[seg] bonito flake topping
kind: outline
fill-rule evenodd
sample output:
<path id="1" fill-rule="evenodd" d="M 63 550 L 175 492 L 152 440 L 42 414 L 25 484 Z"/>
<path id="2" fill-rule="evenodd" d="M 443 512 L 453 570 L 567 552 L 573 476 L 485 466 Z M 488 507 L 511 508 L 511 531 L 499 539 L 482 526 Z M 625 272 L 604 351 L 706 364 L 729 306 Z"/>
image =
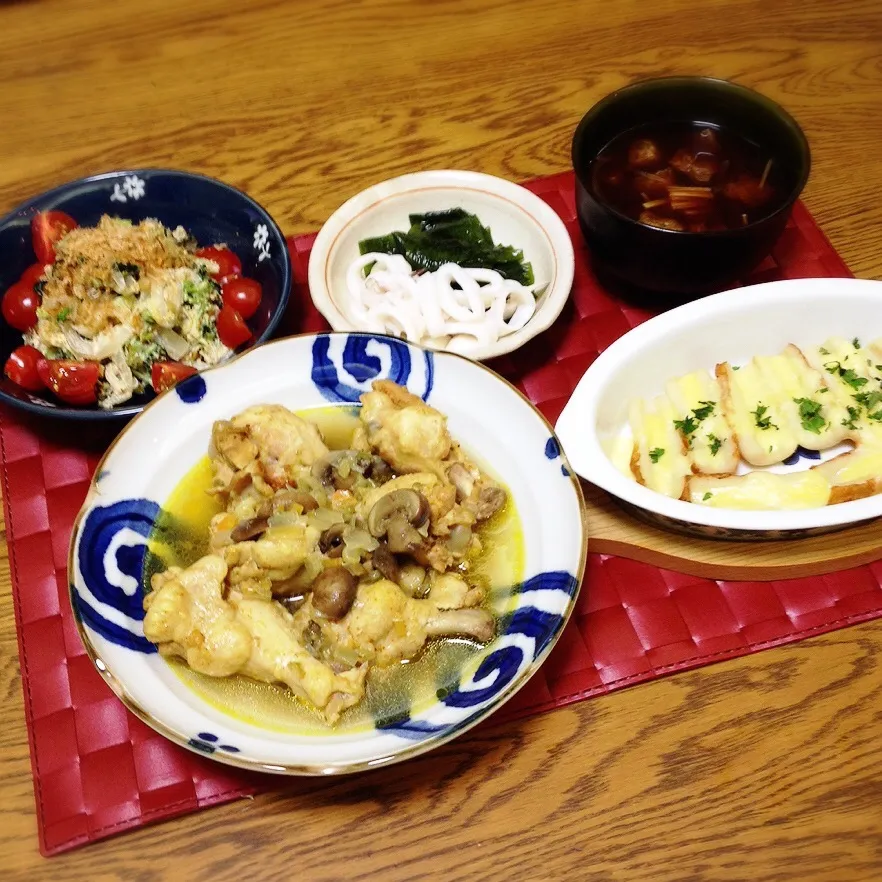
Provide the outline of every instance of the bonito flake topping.
<path id="1" fill-rule="evenodd" d="M 98 405 L 106 409 L 119 405 L 150 386 L 152 365 L 159 361 L 176 361 L 200 370 L 220 363 L 233 352 L 219 341 L 215 320 L 223 303 L 220 289 L 210 276 L 218 266 L 195 255 L 196 243 L 182 226 L 172 230 L 152 218 L 136 223 L 103 215 L 96 227 L 77 227 L 55 244 L 56 261 L 46 268 L 41 287 L 42 302 L 35 327 L 25 334 L 25 343 L 34 346 L 48 358 L 99 362 Z"/>

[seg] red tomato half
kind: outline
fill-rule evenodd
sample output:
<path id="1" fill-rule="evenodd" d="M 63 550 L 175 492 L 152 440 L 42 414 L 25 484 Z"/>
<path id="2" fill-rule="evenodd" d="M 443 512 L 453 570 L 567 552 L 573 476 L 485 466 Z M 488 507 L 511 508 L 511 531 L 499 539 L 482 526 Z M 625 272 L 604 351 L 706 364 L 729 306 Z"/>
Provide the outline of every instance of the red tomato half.
<path id="1" fill-rule="evenodd" d="M 43 264 L 39 263 L 33 264 L 24 271 L 19 281 L 23 284 L 33 287 L 41 278 L 44 273 L 45 268 Z"/>
<path id="2" fill-rule="evenodd" d="M 45 387 L 38 371 L 38 365 L 41 360 L 45 360 L 41 352 L 32 346 L 23 345 L 13 351 L 6 362 L 4 370 L 5 375 L 16 384 L 29 391 L 40 391 Z"/>
<path id="3" fill-rule="evenodd" d="M 225 304 L 220 311 L 217 318 L 217 329 L 220 340 L 223 344 L 231 349 L 235 349 L 250 338 L 251 333 L 239 312 Z"/>
<path id="4" fill-rule="evenodd" d="M 184 379 L 197 373 L 196 368 L 177 362 L 155 362 L 151 369 L 151 379 L 154 390 L 158 393 L 165 391 Z"/>
<path id="5" fill-rule="evenodd" d="M 97 398 L 97 387 L 100 371 L 99 363 L 90 361 L 50 360 L 43 359 L 38 363 L 37 370 L 45 385 L 60 399 L 67 403 L 75 405 L 85 405 L 94 403 Z"/>
<path id="6" fill-rule="evenodd" d="M 67 214 L 61 211 L 49 211 L 36 214 L 32 219 L 31 226 L 33 248 L 39 262 L 45 265 L 53 262 L 55 258 L 55 243 L 70 231 L 78 226 L 77 222 Z"/>
<path id="7" fill-rule="evenodd" d="M 222 286 L 222 294 L 224 304 L 234 309 L 241 315 L 243 319 L 247 319 L 254 315 L 260 304 L 262 297 L 262 287 L 258 281 L 249 278 L 237 277 L 224 282 Z"/>
<path id="8" fill-rule="evenodd" d="M 215 262 L 218 266 L 218 272 L 212 274 L 212 278 L 222 283 L 226 280 L 242 274 L 242 263 L 236 254 L 227 248 L 219 248 L 213 246 L 199 249 L 194 253 L 198 257 Z"/>
<path id="9" fill-rule="evenodd" d="M 41 299 L 32 286 L 19 282 L 7 289 L 0 305 L 0 311 L 8 324 L 14 328 L 23 332 L 32 328 L 37 322 L 37 310 L 41 303 Z"/>

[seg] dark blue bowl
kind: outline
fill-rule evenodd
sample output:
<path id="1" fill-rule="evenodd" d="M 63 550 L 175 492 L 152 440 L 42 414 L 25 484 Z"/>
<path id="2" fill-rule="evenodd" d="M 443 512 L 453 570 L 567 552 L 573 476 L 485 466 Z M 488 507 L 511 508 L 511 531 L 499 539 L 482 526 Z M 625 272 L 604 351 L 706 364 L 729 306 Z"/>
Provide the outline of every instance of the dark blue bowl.
<path id="1" fill-rule="evenodd" d="M 0 221 L 0 295 L 20 278 L 21 273 L 36 261 L 31 242 L 30 219 L 40 211 L 59 209 L 72 216 L 82 227 L 96 225 L 103 213 L 135 221 L 151 217 L 172 228 L 182 225 L 202 247 L 224 242 L 242 260 L 243 274 L 261 282 L 264 297 L 257 312 L 248 322 L 256 345 L 269 338 L 283 316 L 291 288 L 291 263 L 284 236 L 269 214 L 245 193 L 219 181 L 193 173 L 160 169 L 141 169 L 100 174 L 62 185 L 24 203 Z M 127 418 L 139 412 L 154 395 L 145 393 L 113 409 L 68 406 L 50 395 L 31 394 L 3 376 L 0 380 L 0 402 L 50 417 L 95 421 Z M 22 343 L 22 335 L 0 319 L 0 365 L 5 364 L 10 353 Z"/>

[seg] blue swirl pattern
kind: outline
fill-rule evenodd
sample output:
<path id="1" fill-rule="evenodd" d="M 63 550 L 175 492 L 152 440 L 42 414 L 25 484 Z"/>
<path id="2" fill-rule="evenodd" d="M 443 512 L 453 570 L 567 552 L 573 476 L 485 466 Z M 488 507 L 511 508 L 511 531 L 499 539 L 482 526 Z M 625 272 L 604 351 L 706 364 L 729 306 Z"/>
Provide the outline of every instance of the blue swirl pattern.
<path id="1" fill-rule="evenodd" d="M 325 399 L 337 403 L 358 403 L 360 396 L 370 390 L 372 382 L 377 379 L 390 379 L 427 401 L 434 383 L 434 362 L 432 353 L 413 347 L 395 338 L 365 334 L 335 335 L 322 334 L 317 336 L 313 345 L 311 377 L 314 384 Z"/>
<path id="2" fill-rule="evenodd" d="M 108 506 L 97 506 L 88 513 L 82 526 L 77 547 L 77 564 L 82 583 L 97 603 L 117 612 L 134 624 L 144 619 L 141 590 L 146 552 L 146 542 L 161 509 L 157 503 L 147 499 L 126 499 Z M 85 599 L 73 585 L 71 591 L 75 612 L 86 625 L 112 643 L 143 653 L 156 652 L 156 647 L 131 628 L 112 620 L 101 610 Z"/>
<path id="3" fill-rule="evenodd" d="M 506 622 L 498 642 L 502 644 L 487 655 L 480 665 L 469 683 L 463 684 L 445 696 L 439 696 L 440 704 L 450 708 L 465 709 L 474 707 L 477 711 L 455 725 L 452 731 L 458 731 L 468 726 L 481 712 L 484 704 L 502 693 L 525 666 L 537 660 L 563 627 L 565 616 L 554 612 L 548 612 L 536 605 L 527 603 L 518 607 Z M 552 571 L 539 574 L 514 587 L 513 593 L 546 606 L 555 606 L 554 600 L 573 599 L 578 588 L 578 580 L 568 572 Z M 436 723 L 405 716 L 377 724 L 377 729 L 393 733 L 410 740 L 421 740 L 436 734 L 451 731 L 450 723 Z M 524 648 L 524 637 L 530 648 L 529 657 Z M 507 638 L 515 638 L 518 642 L 505 642 Z"/>

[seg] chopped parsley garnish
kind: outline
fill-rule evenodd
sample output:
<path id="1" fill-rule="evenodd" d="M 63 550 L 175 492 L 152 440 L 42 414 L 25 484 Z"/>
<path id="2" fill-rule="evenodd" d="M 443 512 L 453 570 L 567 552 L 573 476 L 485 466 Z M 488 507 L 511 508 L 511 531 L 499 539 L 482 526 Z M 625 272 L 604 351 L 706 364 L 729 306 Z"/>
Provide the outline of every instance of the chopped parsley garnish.
<path id="1" fill-rule="evenodd" d="M 854 400 L 865 407 L 869 410 L 873 409 L 877 404 L 882 403 L 882 391 L 874 391 L 870 392 L 857 393 L 852 396 Z"/>
<path id="2" fill-rule="evenodd" d="M 652 463 L 658 463 L 659 459 L 664 455 L 665 451 L 663 448 L 655 448 L 649 452 L 649 456 Z"/>
<path id="3" fill-rule="evenodd" d="M 878 364 L 875 365 L 876 370 L 881 371 L 882 371 L 882 365 Z"/>
<path id="4" fill-rule="evenodd" d="M 847 406 L 848 418 L 841 421 L 841 424 L 848 429 L 852 430 L 857 429 L 856 421 L 860 416 L 860 407 Z"/>
<path id="5" fill-rule="evenodd" d="M 674 420 L 673 424 L 676 429 L 681 432 L 685 439 L 688 447 L 692 448 L 693 437 L 699 426 L 699 423 L 714 413 L 716 402 L 705 400 L 699 400 L 699 407 L 693 409 L 691 414 L 680 420 Z"/>
<path id="6" fill-rule="evenodd" d="M 824 367 L 827 372 L 834 375 L 838 375 L 847 385 L 854 389 L 859 389 L 869 381 L 866 378 L 858 376 L 856 372 L 850 368 L 845 368 L 837 361 L 824 363 Z"/>
<path id="7" fill-rule="evenodd" d="M 740 366 L 732 366 L 732 370 L 735 371 L 736 371 L 740 370 Z"/>
<path id="8" fill-rule="evenodd" d="M 716 403 L 712 401 L 700 400 L 699 402 L 700 406 L 692 411 L 697 420 L 702 421 L 713 414 Z"/>
<path id="9" fill-rule="evenodd" d="M 699 423 L 694 416 L 688 416 L 681 420 L 673 420 L 674 427 L 682 433 L 687 443 L 687 446 L 691 447 L 694 433 L 697 431 Z"/>
<path id="10" fill-rule="evenodd" d="M 71 313 L 71 307 L 65 307 L 60 310 L 56 317 L 56 321 L 59 323 L 66 321 L 69 317 Z"/>
<path id="11" fill-rule="evenodd" d="M 756 409 L 750 413 L 755 417 L 755 423 L 758 428 L 764 430 L 771 428 L 779 429 L 779 427 L 771 421 L 771 417 L 767 415 L 768 407 L 760 403 L 759 402 Z"/>
<path id="12" fill-rule="evenodd" d="M 868 419 L 878 422 L 882 422 L 882 410 L 872 413 L 867 414 Z"/>
<path id="13" fill-rule="evenodd" d="M 822 355 L 828 355 L 830 354 L 829 350 L 824 347 L 820 347 L 818 352 Z"/>
<path id="14" fill-rule="evenodd" d="M 855 350 L 859 350 L 861 347 L 861 345 L 858 337 L 856 337 L 852 339 L 852 344 Z"/>
<path id="15" fill-rule="evenodd" d="M 802 426 L 805 430 L 813 433 L 818 434 L 826 427 L 827 422 L 821 414 L 821 409 L 822 405 L 818 402 L 807 398 L 794 398 L 794 402 L 798 404 L 799 408 L 799 414 Z"/>
<path id="16" fill-rule="evenodd" d="M 712 494 L 709 490 L 707 493 L 706 491 L 702 498 L 702 501 L 706 501 L 712 497 Z"/>
<path id="17" fill-rule="evenodd" d="M 719 451 L 725 439 L 721 439 L 717 438 L 714 434 L 709 434 L 708 437 L 709 447 L 711 454 L 715 456 Z"/>

